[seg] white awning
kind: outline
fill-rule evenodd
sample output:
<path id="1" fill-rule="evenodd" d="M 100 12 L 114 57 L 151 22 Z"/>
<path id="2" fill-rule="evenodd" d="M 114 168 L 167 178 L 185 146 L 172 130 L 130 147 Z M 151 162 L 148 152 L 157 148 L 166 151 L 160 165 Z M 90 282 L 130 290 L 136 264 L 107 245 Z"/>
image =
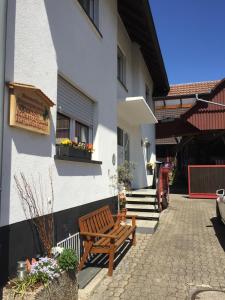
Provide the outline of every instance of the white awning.
<path id="1" fill-rule="evenodd" d="M 131 124 L 135 125 L 148 124 L 154 124 L 158 122 L 155 116 L 143 97 L 126 97 L 125 100 L 118 102 L 117 109 L 119 119 L 120 118 Z"/>

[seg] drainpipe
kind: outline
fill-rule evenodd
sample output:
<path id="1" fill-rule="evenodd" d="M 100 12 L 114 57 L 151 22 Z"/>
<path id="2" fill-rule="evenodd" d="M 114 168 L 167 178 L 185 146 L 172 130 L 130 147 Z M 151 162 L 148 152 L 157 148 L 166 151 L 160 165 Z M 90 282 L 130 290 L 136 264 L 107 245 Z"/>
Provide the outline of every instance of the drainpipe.
<path id="1" fill-rule="evenodd" d="M 213 104 L 219 106 L 225 107 L 225 105 L 220 103 L 210 101 L 206 101 L 208 100 L 198 98 L 198 94 L 194 95 L 196 96 L 196 101 L 205 102 L 209 104 Z"/>
<path id="2" fill-rule="evenodd" d="M 6 30 L 7 24 L 6 26 L 7 18 L 7 0 L 0 0 L 0 211 L 1 209 L 1 201 L 2 181 L 2 163 L 3 143 L 3 138 L 4 118 L 4 102 L 5 82 L 5 58 L 6 38 Z"/>

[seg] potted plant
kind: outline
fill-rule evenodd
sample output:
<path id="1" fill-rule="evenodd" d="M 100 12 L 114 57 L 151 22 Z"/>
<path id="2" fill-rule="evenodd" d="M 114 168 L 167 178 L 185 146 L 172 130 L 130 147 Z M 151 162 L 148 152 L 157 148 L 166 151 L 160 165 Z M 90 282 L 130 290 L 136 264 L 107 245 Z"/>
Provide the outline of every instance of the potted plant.
<path id="1" fill-rule="evenodd" d="M 22 279 L 15 278 L 9 282 L 3 291 L 3 300 L 9 300 L 13 299 L 20 300 L 26 300 L 57 299 L 61 300 L 65 299 L 78 300 L 78 286 L 76 276 L 78 261 L 77 257 L 73 249 L 66 249 L 60 248 L 53 257 L 42 257 L 37 260 L 33 259 L 31 263 L 27 259 L 27 275 Z"/>
<path id="2" fill-rule="evenodd" d="M 118 186 L 124 187 L 126 191 L 130 191 L 131 189 L 131 183 L 134 177 L 133 172 L 134 174 L 135 164 L 132 162 L 126 161 L 125 160 L 123 164 L 118 166 L 117 170 L 118 178 Z"/>
<path id="3" fill-rule="evenodd" d="M 150 175 L 152 175 L 153 174 L 154 164 L 150 162 L 147 162 L 146 167 L 149 171 Z"/>
<path id="4" fill-rule="evenodd" d="M 121 215 L 122 221 L 125 219 L 126 213 L 127 212 L 126 205 L 126 192 L 131 190 L 131 183 L 133 179 L 134 165 L 134 163 L 132 162 L 125 161 L 122 165 L 118 166 L 117 170 L 118 186 L 118 192 L 119 210 Z"/>

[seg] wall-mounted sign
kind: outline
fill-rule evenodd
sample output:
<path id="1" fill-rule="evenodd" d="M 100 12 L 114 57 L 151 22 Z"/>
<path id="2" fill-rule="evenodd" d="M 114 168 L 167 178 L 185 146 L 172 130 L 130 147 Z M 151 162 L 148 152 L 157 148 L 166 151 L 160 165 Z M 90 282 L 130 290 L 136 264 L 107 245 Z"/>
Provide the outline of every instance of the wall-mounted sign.
<path id="1" fill-rule="evenodd" d="M 42 91 L 34 86 L 16 83 L 9 83 L 10 101 L 10 116 L 9 125 L 12 126 L 21 128 L 38 133 L 43 134 L 50 135 L 50 109 L 54 104 Z"/>

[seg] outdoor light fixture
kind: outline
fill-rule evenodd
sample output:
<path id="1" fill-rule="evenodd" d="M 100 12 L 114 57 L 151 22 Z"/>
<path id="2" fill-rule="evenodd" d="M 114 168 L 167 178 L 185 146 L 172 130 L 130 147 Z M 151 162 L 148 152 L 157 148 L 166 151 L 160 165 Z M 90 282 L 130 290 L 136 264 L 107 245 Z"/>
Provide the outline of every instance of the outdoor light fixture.
<path id="1" fill-rule="evenodd" d="M 19 280 L 23 280 L 27 275 L 26 262 L 27 261 L 18 261 L 17 264 L 17 276 Z"/>

